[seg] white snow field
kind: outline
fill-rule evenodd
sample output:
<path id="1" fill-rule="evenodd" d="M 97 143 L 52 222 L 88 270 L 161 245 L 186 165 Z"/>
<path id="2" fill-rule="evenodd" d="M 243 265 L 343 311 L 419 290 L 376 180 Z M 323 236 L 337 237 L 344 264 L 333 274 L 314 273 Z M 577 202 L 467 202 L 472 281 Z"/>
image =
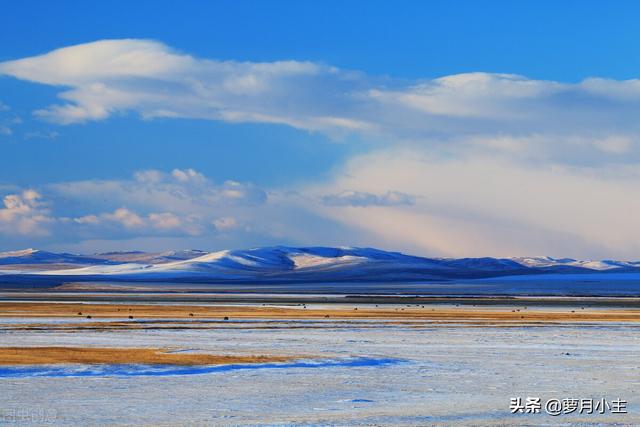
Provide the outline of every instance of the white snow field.
<path id="1" fill-rule="evenodd" d="M 0 319 L 1 346 L 171 347 L 178 351 L 206 351 L 224 354 L 287 354 L 314 357 L 304 362 L 243 366 L 181 368 L 157 366 L 52 366 L 0 368 L 0 423 L 21 425 L 101 426 L 106 425 L 161 426 L 312 425 L 455 426 L 542 425 L 640 425 L 640 363 L 640 330 L 637 325 L 620 323 L 594 324 L 551 324 L 522 326 L 420 323 L 394 324 L 373 320 L 274 320 L 214 321 L 203 329 L 179 329 L 190 324 L 189 320 L 139 320 L 140 330 L 77 330 L 70 332 L 49 329 L 25 330 L 13 328 L 27 319 Z M 544 413 L 510 414 L 510 398 L 540 397 L 543 402 L 551 398 L 626 400 L 628 413 L 548 415 Z M 37 319 L 37 323 L 61 323 L 60 319 Z"/>

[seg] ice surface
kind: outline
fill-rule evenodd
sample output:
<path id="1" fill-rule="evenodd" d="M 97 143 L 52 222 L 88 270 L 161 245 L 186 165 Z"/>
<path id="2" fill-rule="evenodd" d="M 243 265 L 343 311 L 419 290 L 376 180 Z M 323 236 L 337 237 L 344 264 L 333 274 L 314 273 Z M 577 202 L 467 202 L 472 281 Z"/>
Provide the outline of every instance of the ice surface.
<path id="1" fill-rule="evenodd" d="M 128 377 L 151 376 L 190 375 L 199 375 L 244 370 L 271 369 L 348 367 L 380 367 L 404 362 L 404 360 L 389 358 L 350 357 L 341 359 L 329 360 L 320 359 L 283 363 L 232 364 L 223 365 L 201 366 L 151 365 L 139 364 L 87 365 L 52 365 L 21 367 L 20 366 L 0 367 L 0 378 L 58 377 Z"/>
<path id="2" fill-rule="evenodd" d="M 178 350 L 218 352 L 222 354 L 276 354 L 316 356 L 311 362 L 254 366 L 244 369 L 213 369 L 209 372 L 139 375 L 141 366 L 129 367 L 131 376 L 108 370 L 123 367 L 81 368 L 70 366 L 56 368 L 70 376 L 35 376 L 28 373 L 0 378 L 3 399 L 0 412 L 18 413 L 26 408 L 55 416 L 52 422 L 57 425 L 505 425 L 598 425 L 617 422 L 626 425 L 640 425 L 640 399 L 637 392 L 640 382 L 640 328 L 633 324 L 554 324 L 518 326 L 439 325 L 427 322 L 402 325 L 371 321 L 319 321 L 249 320 L 236 324 L 212 324 L 201 329 L 164 329 L 154 326 L 154 321 L 145 321 L 143 329 L 99 331 L 22 330 L 1 327 L 2 346 L 38 346 L 169 347 Z M 628 400 L 628 414 L 564 415 L 556 418 L 544 414 L 510 415 L 509 399 L 516 396 L 550 398 L 620 398 Z M 41 425 L 42 419 L 23 417 L 19 425 Z M 90 376 L 77 375 L 78 369 L 95 369 Z M 158 372 L 167 367 L 144 368 Z M 403 361 L 379 364 L 374 361 Z"/>

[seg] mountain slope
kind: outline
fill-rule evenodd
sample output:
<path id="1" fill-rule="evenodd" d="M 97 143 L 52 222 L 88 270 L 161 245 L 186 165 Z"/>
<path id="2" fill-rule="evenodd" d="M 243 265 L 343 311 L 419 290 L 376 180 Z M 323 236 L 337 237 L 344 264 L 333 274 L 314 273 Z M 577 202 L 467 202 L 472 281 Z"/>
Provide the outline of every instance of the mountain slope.
<path id="1" fill-rule="evenodd" d="M 208 253 L 206 251 L 194 250 L 183 250 L 181 251 L 169 251 L 154 253 L 150 253 L 139 251 L 115 252 L 100 253 L 92 255 L 91 256 L 95 258 L 111 261 L 115 263 L 135 263 L 156 264 L 190 259 L 205 255 Z"/>
<path id="2" fill-rule="evenodd" d="M 0 252 L 0 269 L 7 266 L 26 265 L 39 265 L 46 266 L 54 264 L 75 265 L 84 265 L 107 264 L 113 263 L 111 261 L 91 256 L 63 253 L 56 253 L 32 249 L 4 252 Z"/>
<path id="3" fill-rule="evenodd" d="M 52 277 L 94 281 L 166 281 L 211 283 L 230 282 L 341 282 L 422 281 L 495 278 L 509 276 L 538 276 L 546 274 L 565 275 L 569 274 L 620 273 L 640 272 L 640 263 L 620 261 L 583 261 L 542 257 L 514 258 L 426 258 L 368 248 L 296 247 L 276 246 L 243 250 L 227 250 L 209 253 L 201 251 L 189 251 L 154 253 L 134 252 L 115 252 L 88 256 L 56 253 L 33 250 L 0 253 L 0 272 L 5 276 Z"/>

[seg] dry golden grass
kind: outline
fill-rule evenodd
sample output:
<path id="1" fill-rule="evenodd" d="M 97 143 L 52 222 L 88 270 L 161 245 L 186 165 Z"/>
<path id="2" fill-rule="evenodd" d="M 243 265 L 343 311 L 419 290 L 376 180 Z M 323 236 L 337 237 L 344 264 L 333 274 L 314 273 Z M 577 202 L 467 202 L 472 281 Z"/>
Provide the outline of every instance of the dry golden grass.
<path id="1" fill-rule="evenodd" d="M 157 364 L 180 365 L 212 365 L 242 363 L 253 363 L 282 362 L 292 360 L 291 356 L 245 355 L 222 355 L 187 353 L 171 353 L 167 350 L 150 348 L 113 348 L 69 347 L 0 347 L 0 365 L 26 365 L 75 363 L 80 364 Z"/>
<path id="2" fill-rule="evenodd" d="M 634 309 L 599 310 L 557 309 L 516 310 L 509 308 L 452 307 L 418 307 L 394 308 L 382 306 L 378 308 L 365 308 L 361 307 L 356 310 L 352 307 L 322 308 L 283 307 L 223 305 L 213 306 L 183 305 L 117 304 L 26 302 L 2 302 L 0 306 L 0 317 L 68 317 L 81 318 L 89 316 L 93 318 L 121 318 L 127 321 L 130 316 L 134 319 L 172 318 L 211 319 L 273 319 L 293 320 L 298 319 L 320 319 L 325 318 L 342 319 L 419 320 L 448 321 L 544 322 L 640 322 L 640 310 Z"/>

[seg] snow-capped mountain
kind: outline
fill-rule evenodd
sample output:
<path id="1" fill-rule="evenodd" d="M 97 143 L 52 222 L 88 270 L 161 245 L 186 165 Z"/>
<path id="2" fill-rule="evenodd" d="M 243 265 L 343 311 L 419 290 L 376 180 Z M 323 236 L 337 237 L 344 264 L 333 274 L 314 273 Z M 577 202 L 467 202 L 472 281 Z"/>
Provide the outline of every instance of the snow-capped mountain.
<path id="1" fill-rule="evenodd" d="M 600 271 L 625 268 L 636 268 L 640 267 L 640 262 L 605 260 L 598 261 L 592 260 L 577 260 L 569 258 L 563 258 L 559 259 L 548 257 L 513 257 L 512 260 L 524 266 L 534 268 L 542 268 L 567 266 Z"/>
<path id="2" fill-rule="evenodd" d="M 56 278 L 74 280 L 143 281 L 219 282 L 329 282 L 424 281 L 552 274 L 575 274 L 640 272 L 640 262 L 612 261 L 584 261 L 546 257 L 498 258 L 427 258 L 369 248 L 337 247 L 294 247 L 276 246 L 243 250 L 225 250 L 216 252 L 184 251 L 155 253 L 135 252 L 117 252 L 89 255 L 59 254 L 31 249 L 22 251 L 0 253 L 0 272 L 7 281 L 9 276 Z"/>
<path id="3" fill-rule="evenodd" d="M 209 252 L 198 250 L 183 250 L 179 251 L 171 251 L 148 253 L 149 252 L 136 251 L 114 252 L 98 253 L 90 256 L 97 258 L 119 263 L 134 263 L 157 264 L 182 260 L 185 260 L 202 256 L 207 254 Z"/>
<path id="4" fill-rule="evenodd" d="M 64 253 L 56 253 L 33 249 L 26 249 L 17 251 L 0 252 L 0 269 L 10 266 L 24 265 L 41 266 L 44 268 L 53 264 L 72 265 L 86 265 L 107 264 L 112 263 L 108 260 L 92 256 Z"/>
<path id="5" fill-rule="evenodd" d="M 243 250 L 224 250 L 182 260 L 158 263 L 124 262 L 117 265 L 97 265 L 79 268 L 41 272 L 40 274 L 49 275 L 127 277 L 128 279 L 165 278 L 177 279 L 190 277 L 196 279 L 208 278 L 217 280 L 232 279 L 309 279 L 313 277 L 317 279 L 342 279 L 346 277 L 361 278 L 377 270 L 377 274 L 391 271 L 401 274 L 400 268 L 409 271 L 420 269 L 455 269 L 446 265 L 447 261 L 415 257 L 407 255 L 368 248 L 328 248 L 324 247 L 294 248 L 281 246 Z"/>

